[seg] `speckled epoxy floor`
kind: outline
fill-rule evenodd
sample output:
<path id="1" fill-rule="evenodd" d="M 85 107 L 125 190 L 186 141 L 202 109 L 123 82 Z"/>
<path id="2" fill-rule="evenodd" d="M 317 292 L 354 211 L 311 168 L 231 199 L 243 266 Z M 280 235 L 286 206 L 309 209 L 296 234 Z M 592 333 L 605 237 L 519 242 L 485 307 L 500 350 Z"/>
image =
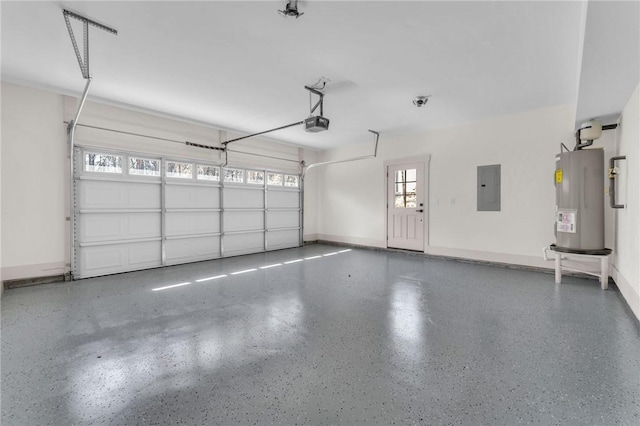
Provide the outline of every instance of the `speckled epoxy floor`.
<path id="1" fill-rule="evenodd" d="M 2 298 L 2 425 L 119 424 L 123 425 L 302 424 L 573 424 L 640 424 L 640 334 L 638 325 L 616 289 L 601 291 L 596 280 L 563 277 L 564 284 L 555 286 L 553 275 L 391 253 L 312 244 L 302 248 L 79 281 L 8 290 Z"/>

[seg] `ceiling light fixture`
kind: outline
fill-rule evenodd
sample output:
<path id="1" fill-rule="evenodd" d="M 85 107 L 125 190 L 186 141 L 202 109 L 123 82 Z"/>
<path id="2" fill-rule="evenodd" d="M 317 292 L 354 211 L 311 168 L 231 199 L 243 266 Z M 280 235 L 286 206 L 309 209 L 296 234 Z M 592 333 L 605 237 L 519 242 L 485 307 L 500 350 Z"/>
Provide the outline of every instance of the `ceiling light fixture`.
<path id="1" fill-rule="evenodd" d="M 430 97 L 430 95 L 428 96 L 416 96 L 418 97 L 414 98 L 413 103 L 416 107 L 420 108 L 427 104 L 428 101 Z"/>
<path id="2" fill-rule="evenodd" d="M 278 10 L 278 14 L 279 12 L 283 17 L 292 16 L 296 18 L 296 19 L 303 15 L 305 13 L 300 13 L 298 10 L 298 0 L 285 0 L 285 9 L 283 10 Z"/>

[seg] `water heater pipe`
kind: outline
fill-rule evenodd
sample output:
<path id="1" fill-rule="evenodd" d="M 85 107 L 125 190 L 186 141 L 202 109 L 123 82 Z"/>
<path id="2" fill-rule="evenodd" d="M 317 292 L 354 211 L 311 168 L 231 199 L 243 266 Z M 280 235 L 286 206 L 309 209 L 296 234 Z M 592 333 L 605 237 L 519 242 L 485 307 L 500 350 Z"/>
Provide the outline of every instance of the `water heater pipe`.
<path id="1" fill-rule="evenodd" d="M 613 208 L 620 209 L 625 208 L 625 204 L 617 204 L 616 200 L 615 183 L 615 179 L 618 173 L 617 169 L 615 166 L 615 162 L 621 160 L 626 160 L 626 156 L 615 156 L 610 158 L 609 165 L 609 185 L 610 207 Z"/>

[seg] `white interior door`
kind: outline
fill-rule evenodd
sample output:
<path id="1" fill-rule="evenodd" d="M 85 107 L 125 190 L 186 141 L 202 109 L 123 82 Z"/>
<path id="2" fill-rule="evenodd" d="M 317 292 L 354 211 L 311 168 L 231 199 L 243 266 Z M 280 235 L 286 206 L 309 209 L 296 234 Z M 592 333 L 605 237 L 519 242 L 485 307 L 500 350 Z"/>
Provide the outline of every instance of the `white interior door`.
<path id="1" fill-rule="evenodd" d="M 424 183 L 424 162 L 393 165 L 387 167 L 387 247 L 404 249 L 409 250 L 424 251 L 424 220 L 425 216 Z"/>

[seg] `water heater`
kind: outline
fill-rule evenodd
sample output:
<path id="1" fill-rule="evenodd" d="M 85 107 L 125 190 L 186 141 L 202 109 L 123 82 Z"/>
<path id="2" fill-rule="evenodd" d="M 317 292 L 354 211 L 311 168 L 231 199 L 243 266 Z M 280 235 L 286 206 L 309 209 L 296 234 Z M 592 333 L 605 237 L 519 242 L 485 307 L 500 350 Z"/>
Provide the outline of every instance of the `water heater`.
<path id="1" fill-rule="evenodd" d="M 604 247 L 604 149 L 581 149 L 562 153 L 556 155 L 555 185 L 556 189 L 556 243 L 553 250 L 567 252 L 587 254 L 603 254 L 610 251 Z"/>

